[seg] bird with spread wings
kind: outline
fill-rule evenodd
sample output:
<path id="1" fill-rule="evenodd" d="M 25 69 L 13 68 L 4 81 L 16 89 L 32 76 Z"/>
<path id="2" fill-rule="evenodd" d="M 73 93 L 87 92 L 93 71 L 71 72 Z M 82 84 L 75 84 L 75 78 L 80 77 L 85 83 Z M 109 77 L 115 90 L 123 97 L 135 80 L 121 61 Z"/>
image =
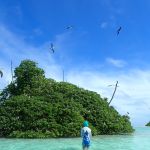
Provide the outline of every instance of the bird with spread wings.
<path id="1" fill-rule="evenodd" d="M 55 52 L 53 43 L 51 43 L 50 48 L 50 50 L 54 53 Z"/>
<path id="2" fill-rule="evenodd" d="M 0 69 L 0 73 L 1 79 L 3 77 L 3 73 Z"/>
<path id="3" fill-rule="evenodd" d="M 68 30 L 73 29 L 73 26 L 71 25 L 69 26 L 67 26 L 66 29 Z"/>
<path id="4" fill-rule="evenodd" d="M 121 25 L 117 30 L 117 36 L 118 36 L 122 28 Z"/>

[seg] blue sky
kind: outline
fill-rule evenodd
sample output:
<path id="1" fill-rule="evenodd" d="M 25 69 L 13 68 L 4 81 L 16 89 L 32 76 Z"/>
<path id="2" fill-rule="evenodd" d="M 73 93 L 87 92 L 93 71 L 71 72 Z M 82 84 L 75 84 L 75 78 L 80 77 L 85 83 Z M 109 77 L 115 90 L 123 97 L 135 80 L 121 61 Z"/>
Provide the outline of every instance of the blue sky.
<path id="1" fill-rule="evenodd" d="M 62 81 L 62 70 L 65 70 L 65 80 L 78 85 L 87 89 L 96 91 L 101 94 L 101 96 L 110 98 L 113 91 L 113 87 L 108 87 L 109 84 L 114 84 L 118 80 L 120 85 L 118 89 L 112 104 L 121 114 L 125 114 L 129 111 L 133 126 L 141 126 L 150 121 L 150 95 L 149 91 L 150 87 L 150 50 L 149 40 L 150 34 L 150 23 L 149 19 L 150 11 L 150 0 L 139 0 L 68 0 L 0 0 L 0 68 L 4 71 L 4 76 L 1 80 L 0 88 L 4 88 L 11 81 L 10 66 L 10 62 L 12 59 L 14 68 L 19 65 L 20 61 L 24 59 L 31 59 L 39 63 L 40 67 L 44 68 L 47 77 L 53 78 L 58 81 Z M 54 55 L 50 51 L 50 43 L 54 43 L 55 51 Z M 118 37 L 116 31 L 121 26 L 122 28 Z M 72 25 L 72 29 L 66 31 L 66 27 Z"/>

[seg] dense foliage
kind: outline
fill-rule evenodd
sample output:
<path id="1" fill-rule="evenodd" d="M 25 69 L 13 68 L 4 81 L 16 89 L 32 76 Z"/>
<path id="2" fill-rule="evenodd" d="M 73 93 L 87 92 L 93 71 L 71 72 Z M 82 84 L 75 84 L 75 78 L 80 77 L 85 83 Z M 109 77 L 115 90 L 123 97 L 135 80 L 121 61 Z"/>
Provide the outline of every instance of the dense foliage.
<path id="1" fill-rule="evenodd" d="M 150 122 L 146 124 L 146 126 L 150 126 Z"/>
<path id="2" fill-rule="evenodd" d="M 6 87 L 1 94 L 0 113 L 0 136 L 3 137 L 31 138 L 37 138 L 60 137 L 73 137 L 80 136 L 80 130 L 83 122 L 86 118 L 90 123 L 90 127 L 94 135 L 103 134 L 116 134 L 129 133 L 134 131 L 129 120 L 129 116 L 121 116 L 113 107 L 108 105 L 107 99 L 102 99 L 100 95 L 95 92 L 90 91 L 80 88 L 75 85 L 65 82 L 57 82 L 54 80 L 45 78 L 43 69 L 38 68 L 36 63 L 29 60 L 25 60 L 21 62 L 20 66 L 15 69 L 15 74 L 14 78 L 15 80 Z"/>

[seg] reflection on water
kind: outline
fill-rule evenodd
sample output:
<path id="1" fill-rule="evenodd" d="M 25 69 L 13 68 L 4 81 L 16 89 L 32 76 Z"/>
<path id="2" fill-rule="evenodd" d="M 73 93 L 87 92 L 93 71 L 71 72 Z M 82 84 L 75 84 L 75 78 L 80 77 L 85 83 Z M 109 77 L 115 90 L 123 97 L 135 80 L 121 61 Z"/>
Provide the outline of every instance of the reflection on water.
<path id="1" fill-rule="evenodd" d="M 105 135 L 94 137 L 93 136 L 92 143 L 90 150 L 150 150 L 150 129 L 149 127 L 146 127 L 142 128 L 136 128 L 136 132 L 130 135 Z M 0 150 L 80 150 L 82 149 L 81 144 L 81 138 L 76 138 L 70 139 L 34 139 L 33 140 L 29 139 L 0 139 Z"/>

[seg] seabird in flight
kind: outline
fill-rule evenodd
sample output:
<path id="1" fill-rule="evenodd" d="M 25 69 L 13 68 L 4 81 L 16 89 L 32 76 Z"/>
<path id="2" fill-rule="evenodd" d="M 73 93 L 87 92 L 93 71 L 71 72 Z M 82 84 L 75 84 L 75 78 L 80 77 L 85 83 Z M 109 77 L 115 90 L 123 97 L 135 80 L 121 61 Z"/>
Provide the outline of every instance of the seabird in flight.
<path id="1" fill-rule="evenodd" d="M 3 77 L 3 73 L 0 69 L 0 73 L 1 79 Z"/>
<path id="2" fill-rule="evenodd" d="M 54 54 L 55 50 L 54 52 L 54 46 L 52 42 L 50 48 L 50 49 Z"/>
<path id="3" fill-rule="evenodd" d="M 73 26 L 71 25 L 69 26 L 67 26 L 66 29 L 69 30 L 73 28 Z"/>
<path id="4" fill-rule="evenodd" d="M 117 36 L 118 36 L 122 28 L 121 26 L 120 26 L 117 31 Z"/>

